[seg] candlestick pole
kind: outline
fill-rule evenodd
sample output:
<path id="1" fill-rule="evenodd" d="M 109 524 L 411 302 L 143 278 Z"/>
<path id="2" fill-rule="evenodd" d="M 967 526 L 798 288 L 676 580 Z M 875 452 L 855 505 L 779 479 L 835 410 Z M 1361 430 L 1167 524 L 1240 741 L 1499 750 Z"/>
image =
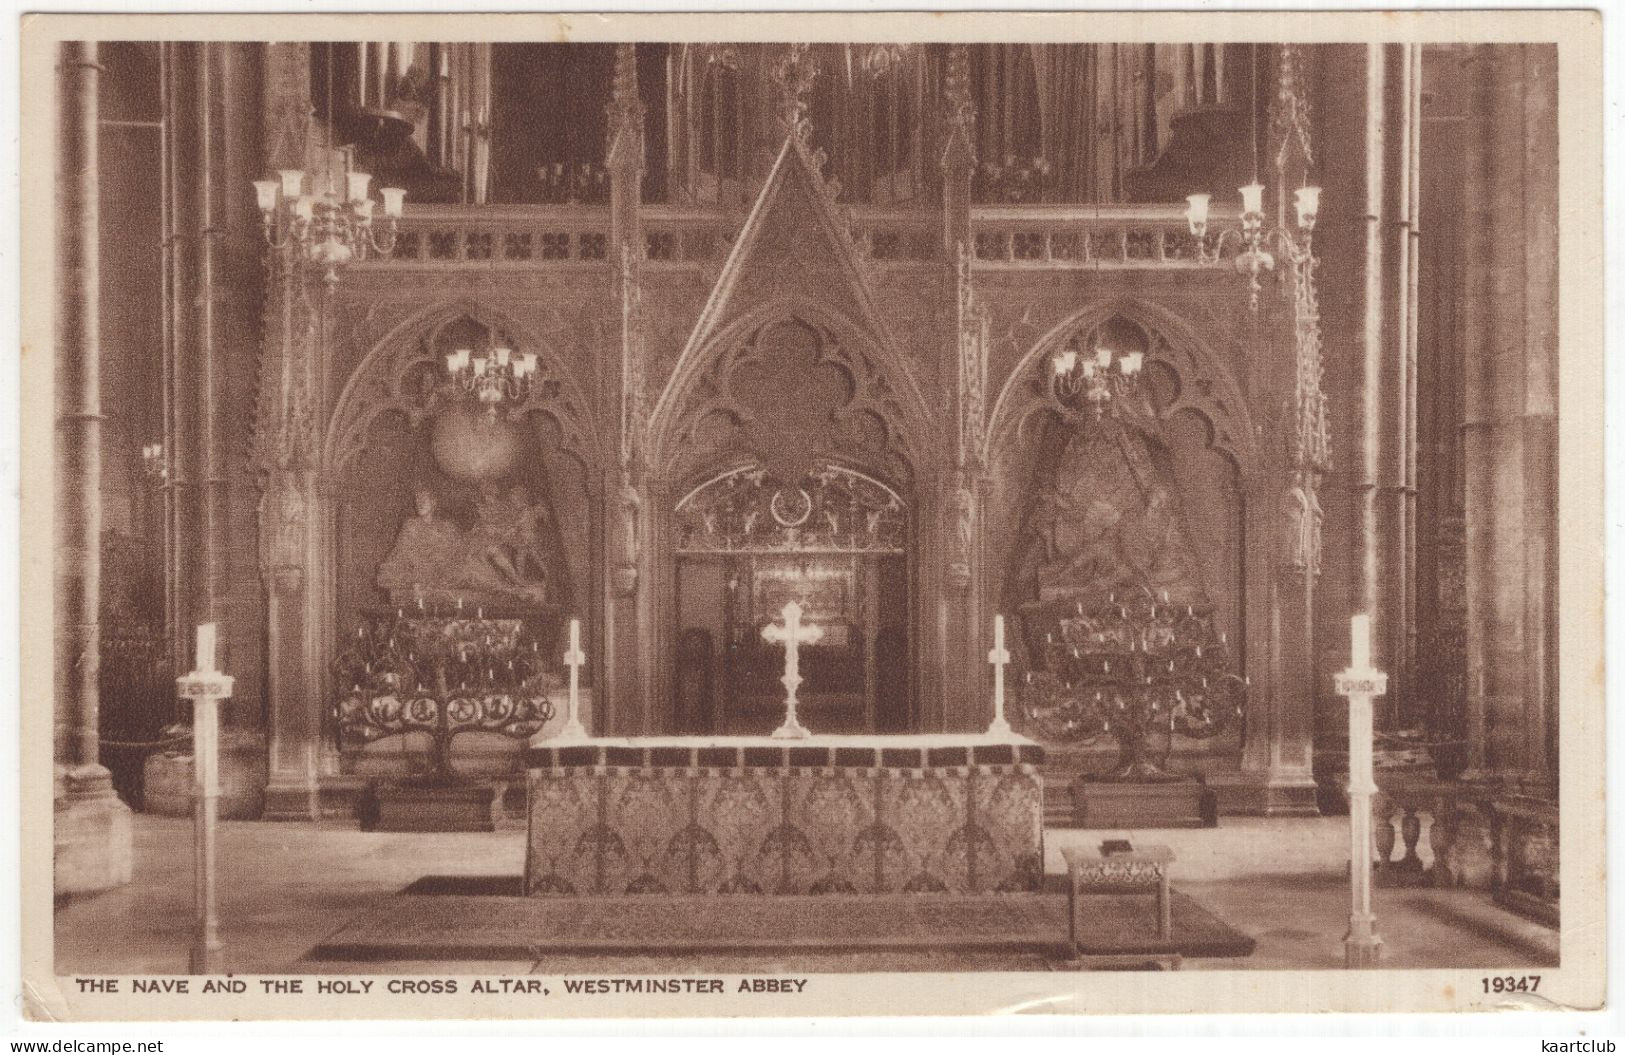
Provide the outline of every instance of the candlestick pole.
<path id="1" fill-rule="evenodd" d="M 194 838 L 195 928 L 189 966 L 192 974 L 220 974 L 223 969 L 223 946 L 218 934 L 216 836 L 219 790 L 219 702 L 232 694 L 234 678 L 215 669 L 215 623 L 197 627 L 196 670 L 177 679 L 179 697 L 193 700 Z"/>
<path id="2" fill-rule="evenodd" d="M 570 645 L 563 658 L 569 669 L 569 716 L 566 724 L 555 739 L 585 739 L 589 736 L 580 717 L 580 698 L 579 675 L 581 666 L 586 662 L 586 657 L 580 646 L 580 620 L 572 618 L 570 622 Z"/>
<path id="3" fill-rule="evenodd" d="M 1345 964 L 1348 969 L 1376 967 L 1382 945 L 1371 904 L 1372 876 L 1372 797 L 1377 789 L 1374 778 L 1372 699 L 1386 693 L 1387 675 L 1370 665 L 1369 614 L 1358 614 L 1351 621 L 1351 666 L 1334 676 L 1336 691 L 1349 700 L 1349 777 L 1348 782 L 1351 860 L 1351 911 L 1345 943 Z"/>
<path id="4" fill-rule="evenodd" d="M 994 684 L 994 716 L 987 733 L 992 736 L 1013 734 L 1013 730 L 1006 718 L 1005 707 L 1005 668 L 1011 657 L 1005 646 L 1004 619 L 1003 614 L 996 614 L 994 626 L 994 643 L 988 654 L 988 661 L 993 665 L 995 673 Z"/>

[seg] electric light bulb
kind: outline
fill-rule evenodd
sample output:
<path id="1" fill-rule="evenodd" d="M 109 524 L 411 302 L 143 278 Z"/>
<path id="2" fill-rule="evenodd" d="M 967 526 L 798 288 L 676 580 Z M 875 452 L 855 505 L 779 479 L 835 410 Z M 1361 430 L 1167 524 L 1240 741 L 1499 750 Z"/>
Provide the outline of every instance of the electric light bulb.
<path id="1" fill-rule="evenodd" d="M 269 213 L 274 210 L 277 202 L 278 185 L 276 181 L 270 180 L 252 181 L 255 188 L 258 207 L 262 213 Z"/>
<path id="2" fill-rule="evenodd" d="M 1239 188 L 1242 199 L 1244 213 L 1259 214 L 1263 213 L 1262 197 L 1264 188 L 1262 184 L 1255 182 Z"/>
<path id="3" fill-rule="evenodd" d="M 1192 235 L 1200 236 L 1204 231 L 1208 220 L 1211 195 L 1204 193 L 1198 193 L 1187 196 L 1188 207 L 1186 214 Z"/>
<path id="4" fill-rule="evenodd" d="M 1305 186 L 1298 189 L 1295 193 L 1295 204 L 1299 226 L 1307 230 L 1314 228 L 1317 217 L 1321 188 L 1317 186 Z"/>
<path id="5" fill-rule="evenodd" d="M 347 175 L 348 198 L 352 202 L 360 202 L 368 199 L 368 193 L 372 176 L 366 172 L 352 172 Z"/>
<path id="6" fill-rule="evenodd" d="M 386 187 L 379 189 L 383 201 L 385 215 L 390 218 L 399 218 L 402 214 L 406 192 L 403 188 Z"/>
<path id="7" fill-rule="evenodd" d="M 286 198 L 298 198 L 303 192 L 303 186 L 304 174 L 302 170 L 296 169 L 286 169 L 277 171 L 281 184 L 282 195 Z"/>

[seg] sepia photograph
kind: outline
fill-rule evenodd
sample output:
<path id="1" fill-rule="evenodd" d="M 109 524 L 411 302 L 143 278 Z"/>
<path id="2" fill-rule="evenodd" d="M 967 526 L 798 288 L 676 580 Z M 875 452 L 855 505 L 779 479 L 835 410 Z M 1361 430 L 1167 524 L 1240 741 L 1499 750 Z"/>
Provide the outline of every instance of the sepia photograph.
<path id="1" fill-rule="evenodd" d="M 790 1015 L 1597 1008 L 1604 999 L 1600 15 L 1554 11 L 1463 15 L 30 16 L 24 20 L 22 478 L 24 1014 L 52 1020 Z"/>

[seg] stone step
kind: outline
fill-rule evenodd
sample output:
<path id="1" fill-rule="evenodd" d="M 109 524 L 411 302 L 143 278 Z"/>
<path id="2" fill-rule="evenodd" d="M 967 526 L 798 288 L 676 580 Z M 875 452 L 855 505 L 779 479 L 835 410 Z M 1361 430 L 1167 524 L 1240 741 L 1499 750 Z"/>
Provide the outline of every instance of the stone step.
<path id="1" fill-rule="evenodd" d="M 1043 823 L 1046 828 L 1076 828 L 1074 805 L 1071 786 L 1077 771 L 1075 767 L 1068 765 L 1045 764 L 1041 770 L 1043 785 Z"/>

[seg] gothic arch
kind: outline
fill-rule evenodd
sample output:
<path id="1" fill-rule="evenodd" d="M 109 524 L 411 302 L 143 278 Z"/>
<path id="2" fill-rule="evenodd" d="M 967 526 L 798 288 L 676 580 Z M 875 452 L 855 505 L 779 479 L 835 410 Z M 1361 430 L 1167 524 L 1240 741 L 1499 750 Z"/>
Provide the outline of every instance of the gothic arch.
<path id="1" fill-rule="evenodd" d="M 792 297 L 765 303 L 736 318 L 681 361 L 663 391 L 649 419 L 651 466 L 664 475 L 678 469 L 680 458 L 701 422 L 714 412 L 737 413 L 739 408 L 729 400 L 725 379 L 752 337 L 779 323 L 798 323 L 832 337 L 831 358 L 852 377 L 853 401 L 848 408 L 872 413 L 886 430 L 886 445 L 913 475 L 920 473 L 935 445 L 926 402 L 911 374 L 892 350 L 842 316 L 831 313 L 809 299 Z"/>
<path id="2" fill-rule="evenodd" d="M 530 396 L 513 411 L 523 416 L 537 411 L 557 425 L 562 447 L 589 472 L 599 466 L 601 449 L 590 402 L 552 346 L 532 328 L 476 299 L 463 298 L 427 307 L 403 320 L 369 348 L 343 385 L 329 420 L 323 451 L 323 465 L 330 469 L 340 469 L 363 448 L 370 429 L 381 416 L 391 413 L 402 414 L 415 426 L 432 406 L 421 384 L 424 372 L 440 368 L 434 352 L 437 339 L 448 327 L 467 319 L 493 332 L 511 336 L 526 350 L 537 352 L 539 366 Z"/>
<path id="3" fill-rule="evenodd" d="M 1074 332 L 1093 330 L 1116 315 L 1138 326 L 1151 341 L 1147 364 L 1159 364 L 1173 373 L 1179 385 L 1173 401 L 1158 411 L 1159 424 L 1188 411 L 1207 425 L 1210 447 L 1226 454 L 1245 477 L 1257 467 L 1257 438 L 1249 406 L 1232 370 L 1178 315 L 1139 300 L 1117 298 L 1086 307 L 1062 320 L 1023 354 L 1004 383 L 991 412 L 984 455 L 990 459 L 1011 429 L 1019 428 L 1032 412 L 1043 406 L 1043 393 L 1037 381 L 1039 362 Z"/>

